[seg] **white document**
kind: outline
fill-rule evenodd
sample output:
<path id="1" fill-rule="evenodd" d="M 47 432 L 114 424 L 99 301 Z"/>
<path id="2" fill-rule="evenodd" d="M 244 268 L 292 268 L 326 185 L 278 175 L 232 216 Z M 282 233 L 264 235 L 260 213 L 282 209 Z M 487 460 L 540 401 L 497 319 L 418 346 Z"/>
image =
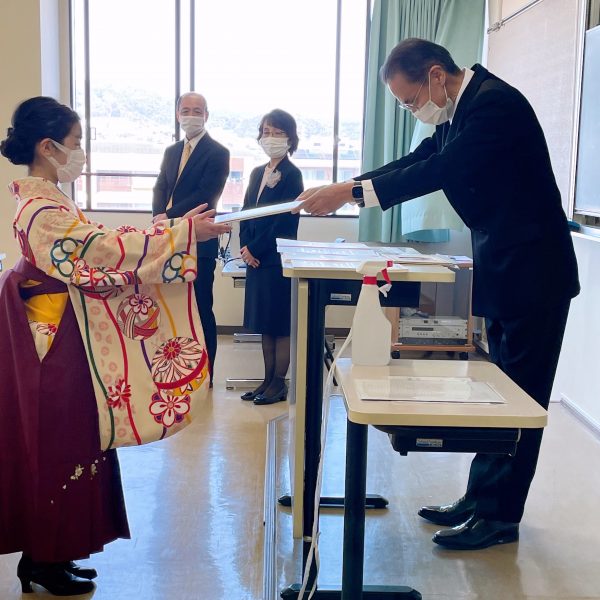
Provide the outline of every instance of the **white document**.
<path id="1" fill-rule="evenodd" d="M 475 381 L 468 377 L 400 376 L 393 376 L 388 378 L 378 379 L 355 379 L 355 385 L 358 397 L 363 400 L 417 402 L 468 403 L 496 404 L 507 402 L 488 382 Z"/>
<path id="2" fill-rule="evenodd" d="M 344 261 L 340 256 L 335 260 L 303 259 L 292 258 L 289 262 L 293 268 L 300 269 L 312 269 L 335 270 L 346 270 L 355 271 L 362 261 Z"/>
<path id="3" fill-rule="evenodd" d="M 334 248 L 306 246 L 292 246 L 288 247 L 284 246 L 279 247 L 279 251 L 286 256 L 292 256 L 300 258 L 310 258 L 322 256 L 343 257 L 352 257 L 357 256 L 361 258 L 366 257 L 372 259 L 378 259 L 382 258 L 375 251 L 368 248 L 360 249 L 344 248 L 342 243 L 341 246 Z"/>
<path id="4" fill-rule="evenodd" d="M 291 202 L 280 203 L 234 212 L 218 215 L 214 219 L 215 223 L 226 223 L 251 219 L 289 212 L 298 207 L 303 202 L 299 201 L 289 201 Z"/>
<path id="5" fill-rule="evenodd" d="M 421 256 L 420 252 L 414 248 L 410 247 L 403 247 L 381 246 L 377 246 L 376 249 L 383 254 L 388 254 L 394 256 L 402 257 L 411 256 Z"/>
<path id="6" fill-rule="evenodd" d="M 334 242 L 308 241 L 304 240 L 297 240 L 282 238 L 277 238 L 276 241 L 278 249 L 281 248 L 302 247 L 311 248 L 345 249 L 357 249 L 368 250 L 371 248 L 364 243 L 356 242 L 348 243 L 344 242 L 340 243 Z"/>

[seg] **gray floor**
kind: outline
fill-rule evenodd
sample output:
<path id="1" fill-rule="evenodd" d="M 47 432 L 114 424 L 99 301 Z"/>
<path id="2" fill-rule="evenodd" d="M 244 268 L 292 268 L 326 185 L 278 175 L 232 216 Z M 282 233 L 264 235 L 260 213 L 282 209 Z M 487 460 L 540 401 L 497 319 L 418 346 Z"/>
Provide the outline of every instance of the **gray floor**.
<path id="1" fill-rule="evenodd" d="M 227 376 L 259 376 L 261 361 L 259 344 L 232 344 L 231 338 L 221 337 L 215 388 L 201 418 L 178 436 L 153 445 L 119 451 L 133 540 L 116 542 L 88 561 L 101 571 L 94 600 L 142 599 L 147 600 L 262 600 L 263 542 L 263 496 L 266 428 L 270 420 L 286 412 L 287 404 L 259 407 L 240 401 L 238 392 L 225 390 L 224 381 Z M 415 454 L 403 458 L 393 452 L 385 435 L 370 429 L 368 491 L 385 495 L 390 501 L 389 510 L 368 514 L 365 571 L 365 584 L 405 584 L 419 589 L 426 600 L 600 599 L 600 518 L 596 509 L 600 495 L 600 442 L 560 405 L 552 405 L 537 475 L 528 502 L 519 543 L 467 553 L 440 550 L 429 541 L 436 528 L 415 516 L 420 504 L 452 501 L 463 492 L 470 456 L 446 454 Z M 334 399 L 328 443 L 324 493 L 333 495 L 342 492 L 345 426 L 342 402 Z M 341 575 L 342 514 L 339 510 L 322 516 L 321 554 L 323 583 L 338 583 Z M 276 576 L 281 587 L 299 578 L 299 544 L 291 540 L 291 521 L 288 510 L 278 510 Z M 0 556 L 0 600 L 22 598 L 15 574 L 18 555 Z M 284 453 L 278 453 L 276 492 L 288 492 L 288 470 Z M 278 421 L 279 449 L 287 444 L 287 420 Z"/>

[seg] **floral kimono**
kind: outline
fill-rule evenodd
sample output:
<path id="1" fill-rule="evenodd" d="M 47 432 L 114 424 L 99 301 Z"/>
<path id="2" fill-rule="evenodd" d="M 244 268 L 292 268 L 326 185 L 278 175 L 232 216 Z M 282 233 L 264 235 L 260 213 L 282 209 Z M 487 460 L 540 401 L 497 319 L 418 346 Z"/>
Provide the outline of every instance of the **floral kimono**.
<path id="1" fill-rule="evenodd" d="M 11 188 L 18 202 L 14 228 L 24 256 L 17 265 L 0 276 L 0 533 L 0 554 L 22 551 L 38 562 L 60 562 L 86 557 L 114 539 L 129 537 L 117 456 L 112 447 L 137 444 L 165 437 L 182 426 L 208 386 L 208 367 L 202 331 L 190 282 L 195 276 L 195 237 L 191 219 L 161 224 L 142 232 L 126 226 L 113 231 L 88 220 L 66 195 L 48 180 L 30 177 L 13 182 Z"/>
<path id="2" fill-rule="evenodd" d="M 141 232 L 126 225 L 113 230 L 89 221 L 70 199 L 52 183 L 40 178 L 30 177 L 13 182 L 11 189 L 18 202 L 14 230 L 24 257 L 35 267 L 66 284 L 88 359 L 98 408 L 100 435 L 102 449 L 139 444 L 163 438 L 178 430 L 190 420 L 193 407 L 208 391 L 208 360 L 191 281 L 196 277 L 195 236 L 191 218 L 163 222 Z M 37 336 L 53 335 L 55 323 L 32 322 Z"/>

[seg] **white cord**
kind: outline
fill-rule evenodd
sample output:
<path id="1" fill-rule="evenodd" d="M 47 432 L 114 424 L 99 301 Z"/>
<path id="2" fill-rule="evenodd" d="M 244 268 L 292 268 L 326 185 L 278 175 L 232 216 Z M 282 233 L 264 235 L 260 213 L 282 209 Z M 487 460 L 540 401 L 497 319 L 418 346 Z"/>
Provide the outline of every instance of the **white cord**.
<path id="1" fill-rule="evenodd" d="M 322 410 L 321 433 L 321 446 L 314 500 L 314 516 L 311 539 L 311 543 L 303 576 L 302 586 L 299 593 L 298 598 L 303 599 L 308 582 L 311 566 L 314 558 L 316 570 L 312 587 L 308 599 L 309 600 L 313 597 L 316 590 L 320 563 L 318 546 L 319 530 L 319 507 L 321 495 L 325 450 L 328 423 L 330 407 L 330 397 L 332 393 L 334 375 L 338 357 L 342 355 L 352 338 L 352 328 L 331 364 L 324 388 Z"/>

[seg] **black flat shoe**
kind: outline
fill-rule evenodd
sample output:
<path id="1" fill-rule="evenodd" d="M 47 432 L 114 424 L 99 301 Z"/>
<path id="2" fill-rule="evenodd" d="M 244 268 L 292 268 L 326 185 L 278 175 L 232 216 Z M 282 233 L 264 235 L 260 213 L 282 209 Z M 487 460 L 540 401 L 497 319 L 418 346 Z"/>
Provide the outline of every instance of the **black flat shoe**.
<path id="1" fill-rule="evenodd" d="M 287 387 L 284 385 L 278 392 L 272 395 L 268 396 L 262 393 L 257 395 L 254 399 L 254 405 L 264 405 L 276 403 L 281 401 L 285 401 L 287 397 Z"/>
<path id="2" fill-rule="evenodd" d="M 66 571 L 77 577 L 84 579 L 91 580 L 95 579 L 97 576 L 97 571 L 92 568 L 81 567 L 71 560 L 70 562 L 61 563 L 61 565 L 64 569 Z"/>
<path id="3" fill-rule="evenodd" d="M 432 539 L 436 543 L 446 548 L 460 550 L 476 550 L 486 548 L 498 544 L 503 544 L 517 541 L 519 537 L 519 524 L 501 521 L 494 521 L 481 518 L 472 518 L 461 525 L 436 532 Z"/>
<path id="4" fill-rule="evenodd" d="M 260 387 L 252 391 L 246 392 L 240 396 L 242 400 L 246 401 L 250 401 L 253 400 L 265 390 L 261 390 Z"/>
<path id="5" fill-rule="evenodd" d="M 94 590 L 95 586 L 92 582 L 84 579 L 80 579 L 65 570 L 61 564 L 57 563 L 36 563 L 27 557 L 22 557 L 18 565 L 17 571 L 17 575 L 21 583 L 22 593 L 33 593 L 32 583 L 42 586 L 49 592 L 56 596 L 69 596 L 85 594 Z"/>
<path id="6" fill-rule="evenodd" d="M 452 504 L 437 506 L 424 506 L 418 511 L 418 515 L 431 522 L 438 525 L 452 527 L 462 524 L 474 514 L 476 501 L 467 499 L 464 496 Z"/>

